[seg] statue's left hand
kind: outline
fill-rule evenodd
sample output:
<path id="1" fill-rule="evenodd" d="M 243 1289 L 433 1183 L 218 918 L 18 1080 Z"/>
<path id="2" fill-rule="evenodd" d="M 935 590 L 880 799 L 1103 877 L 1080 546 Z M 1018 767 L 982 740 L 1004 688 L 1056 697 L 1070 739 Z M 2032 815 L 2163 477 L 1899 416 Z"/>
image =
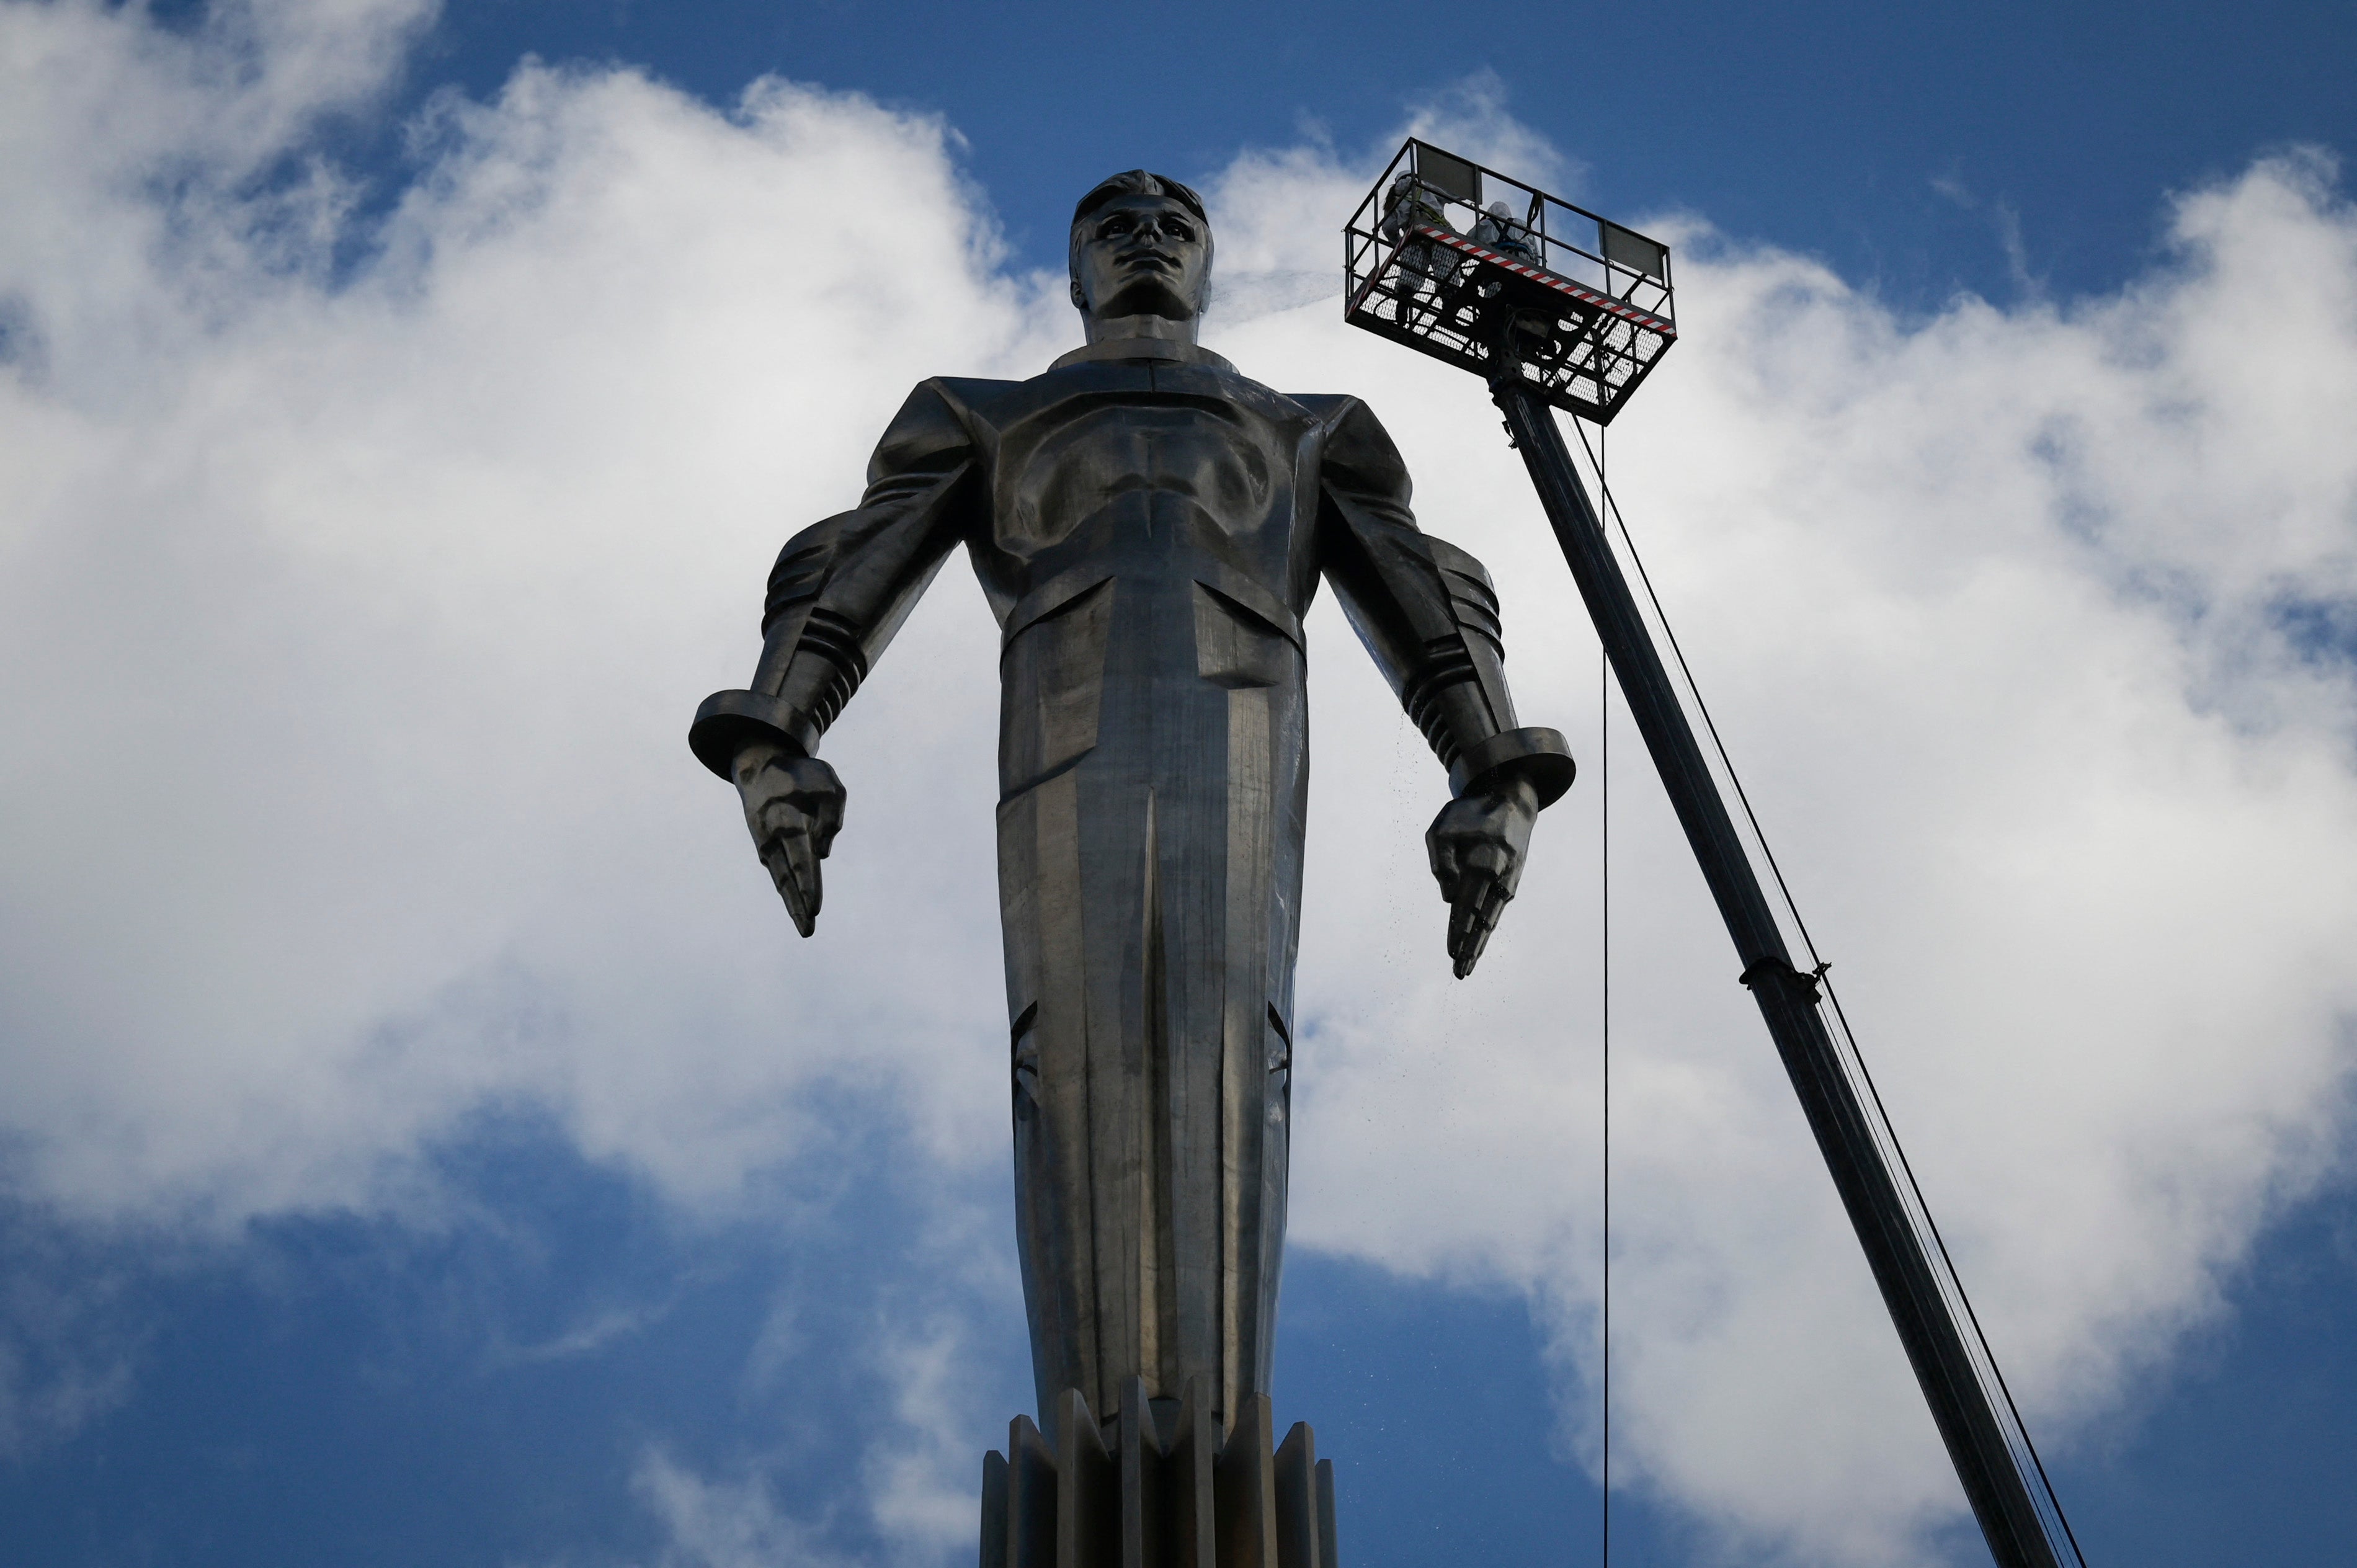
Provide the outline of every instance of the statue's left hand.
<path id="1" fill-rule="evenodd" d="M 795 755 L 778 745 L 759 743 L 747 746 L 736 758 L 732 771 L 757 849 L 801 936 L 812 936 L 823 895 L 820 866 L 842 824 L 845 791 L 830 765 L 817 758 Z"/>
<path id="2" fill-rule="evenodd" d="M 1469 793 L 1448 803 L 1426 834 L 1431 866 L 1443 896 L 1451 906 L 1447 947 L 1458 979 L 1470 974 L 1506 904 L 1515 896 L 1539 806 L 1536 792 L 1528 781 L 1511 777 L 1494 788 Z"/>

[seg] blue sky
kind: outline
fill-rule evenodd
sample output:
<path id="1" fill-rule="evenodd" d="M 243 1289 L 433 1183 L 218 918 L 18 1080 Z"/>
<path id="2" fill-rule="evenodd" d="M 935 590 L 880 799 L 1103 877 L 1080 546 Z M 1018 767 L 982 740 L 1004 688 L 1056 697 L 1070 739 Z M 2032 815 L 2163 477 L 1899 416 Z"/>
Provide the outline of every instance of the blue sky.
<path id="1" fill-rule="evenodd" d="M 2357 366 L 2357 227 L 2335 159 L 2357 151 L 2347 7 L 1201 6 L 1182 10 L 508 1 L 125 8 L 0 4 L 12 236 L 0 250 L 9 714 L 0 959 L 0 1561 L 35 1564 L 710 1565 L 963 1561 L 980 1453 L 1028 1397 L 997 1083 L 980 607 L 948 576 L 832 743 L 855 792 L 822 940 L 794 945 L 676 734 L 703 691 L 740 678 L 761 565 L 787 532 L 847 501 L 871 430 L 917 375 L 1037 365 L 1072 330 L 1052 300 L 1072 196 L 1137 164 L 1201 184 L 1243 282 L 1224 342 L 1273 380 L 1330 377 L 1388 411 L 1438 521 L 1501 567 L 1518 682 L 1594 756 L 1594 644 L 1563 609 L 1478 396 L 1294 303 L 1351 197 L 1411 123 L 1675 240 L 1689 338 L 1615 435 L 1615 478 L 1813 912 L 2092 1563 L 2337 1564 L 2356 1535 L 2357 1380 L 2345 862 L 2357 848 L 2357 521 L 2344 452 Z M 1329 628 L 1305 988 L 1303 1175 L 1278 1355 L 1278 1419 L 1310 1419 L 1342 1476 L 1342 1548 L 1354 1564 L 1597 1562 L 1595 768 L 1476 992 L 1449 990 L 1414 859 L 1431 771 Z M 1765 1047 L 1630 745 L 1615 765 L 1616 985 L 1625 984 L 1614 1562 L 1981 1562 Z M 845 191 L 897 192 L 867 257 L 834 244 Z"/>
<path id="2" fill-rule="evenodd" d="M 2351 46 L 2346 8 L 2327 5 L 2092 6 L 1662 5 L 1633 11 L 1598 6 L 1201 5 L 1180 10 L 1072 5 L 942 7 L 495 0 L 452 9 L 416 59 L 411 94 L 455 82 L 478 94 L 493 91 L 520 55 L 632 62 L 723 103 L 764 71 L 857 91 L 946 118 L 967 138 L 960 161 L 985 189 L 1025 262 L 1051 265 L 1061 255 L 1064 197 L 1115 162 L 1206 176 L 1245 147 L 1284 145 L 1308 128 L 1352 149 L 1392 130 L 1403 106 L 1480 72 L 1496 76 L 1514 113 L 1583 165 L 1582 194 L 1613 213 L 1694 209 L 1725 230 L 1824 256 L 1849 278 L 1908 305 L 1936 305 L 1959 287 L 2008 298 L 2028 280 L 2063 295 L 2117 285 L 2153 256 L 2158 194 L 2233 171 L 2262 149 L 2299 142 L 2345 148 L 2357 124 L 2344 87 Z"/>

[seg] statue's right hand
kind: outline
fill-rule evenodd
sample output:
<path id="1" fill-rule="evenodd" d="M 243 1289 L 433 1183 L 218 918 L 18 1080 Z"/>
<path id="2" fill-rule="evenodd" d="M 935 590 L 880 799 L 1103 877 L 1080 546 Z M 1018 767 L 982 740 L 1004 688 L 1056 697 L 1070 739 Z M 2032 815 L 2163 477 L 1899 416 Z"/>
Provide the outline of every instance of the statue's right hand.
<path id="1" fill-rule="evenodd" d="M 761 859 L 802 937 L 812 936 L 823 895 L 819 862 L 826 857 L 842 822 L 845 792 L 831 766 L 814 757 L 801 757 L 775 744 L 757 743 L 744 747 L 734 762 L 731 773 L 743 802 L 747 822 Z"/>

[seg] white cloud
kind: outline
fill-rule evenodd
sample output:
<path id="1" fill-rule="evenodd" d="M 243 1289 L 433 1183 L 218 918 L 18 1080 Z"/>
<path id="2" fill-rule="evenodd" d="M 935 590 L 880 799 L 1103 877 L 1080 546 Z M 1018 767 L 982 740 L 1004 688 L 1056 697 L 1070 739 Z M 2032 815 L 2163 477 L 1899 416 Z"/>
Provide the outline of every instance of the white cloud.
<path id="1" fill-rule="evenodd" d="M 2285 602 L 2348 606 L 2357 461 L 2343 437 L 2357 371 L 2357 228 L 2317 161 L 2294 157 L 2179 202 L 2176 257 L 2120 299 L 2007 314 L 1968 299 L 1913 331 L 1810 264 L 1692 231 L 1681 266 L 1683 344 L 1611 438 L 1612 469 L 1695 664 L 1807 908 L 2014 1384 L 2050 1440 L 2095 1412 L 2200 1312 L 2266 1212 L 2311 1182 L 2343 1131 L 2357 886 L 2348 646 L 2320 650 L 2286 633 Z M 1544 829 L 1541 861 L 1476 983 L 1453 991 L 1428 963 L 1439 926 L 1409 836 L 1435 802 L 1332 780 L 1384 775 L 1396 721 L 1350 697 L 1325 713 L 1304 992 L 1329 1026 L 1304 1054 L 1301 1238 L 1414 1266 L 1502 1274 L 1549 1305 L 1567 1362 L 1592 1369 L 1596 1176 L 1595 658 L 1541 522 L 1470 378 L 1383 399 L 1421 477 L 1426 522 L 1488 556 L 1501 580 L 1523 707 L 1586 738 L 1590 781 Z M 1717 1519 L 1754 1554 L 1784 1543 L 1797 1561 L 1906 1562 L 1954 1497 L 1931 1431 L 1680 840 L 1625 727 L 1616 763 L 1616 1436 L 1647 1486 Z M 1270 327 L 1267 349 L 1345 386 L 1408 382 L 1398 367 L 1328 351 L 1312 316 Z M 2233 336 L 2263 298 L 2287 370 Z M 1594 1442 L 1592 1398 L 1568 1407 L 1576 1442 Z"/>
<path id="2" fill-rule="evenodd" d="M 0 1284 L 0 1458 L 16 1460 L 39 1452 L 124 1403 L 134 1389 L 135 1367 L 150 1327 L 124 1299 L 130 1294 L 128 1271 L 81 1254 L 54 1230 L 18 1221 L 5 1232 L 10 1266 Z"/>
<path id="3" fill-rule="evenodd" d="M 925 1323 L 918 1331 L 887 1332 L 881 1346 L 880 1367 L 893 1390 L 893 1427 L 866 1455 L 869 1509 L 881 1534 L 911 1563 L 952 1559 L 961 1548 L 970 1549 L 976 1536 L 981 1457 L 971 1438 L 977 1427 L 989 1431 L 989 1416 L 974 1421 L 973 1335 L 954 1317 Z"/>
<path id="4" fill-rule="evenodd" d="M 889 1303 L 877 1311 L 865 1345 L 787 1348 L 775 1340 L 791 1335 L 792 1306 L 781 1304 L 747 1364 L 747 1391 L 773 1407 L 779 1435 L 726 1477 L 703 1475 L 658 1446 L 640 1455 L 633 1488 L 661 1525 L 665 1542 L 659 1568 L 731 1568 L 740 1563 L 827 1563 L 864 1559 L 916 1565 L 953 1562 L 974 1548 L 983 1448 L 1004 1412 L 983 1405 L 1009 1392 L 1009 1380 L 982 1372 L 974 1323 L 936 1301 L 909 1312 L 905 1303 Z M 790 1384 L 790 1365 L 803 1348 L 847 1354 L 876 1397 L 853 1407 Z M 972 1234 L 930 1236 L 927 1281 L 973 1285 Z M 813 1498 L 810 1478 L 819 1472 L 850 1478 L 841 1491 Z M 872 1541 L 878 1559 L 846 1556 L 845 1538 Z"/>
<path id="5" fill-rule="evenodd" d="M 848 1568 L 856 1560 L 823 1547 L 819 1530 L 783 1509 L 768 1480 L 758 1473 L 732 1480 L 711 1480 L 683 1466 L 661 1450 L 649 1450 L 633 1474 L 633 1490 L 664 1525 L 667 1543 L 652 1568 Z"/>
<path id="6" fill-rule="evenodd" d="M 977 595 L 948 573 L 829 743 L 853 794 L 819 938 L 797 943 L 743 843 L 728 792 L 687 759 L 681 735 L 695 699 L 749 668 L 760 575 L 785 533 L 848 502 L 875 433 L 922 374 L 1028 374 L 1071 337 L 1057 279 L 1011 279 L 934 123 L 772 81 L 725 115 L 628 71 L 522 70 L 496 102 L 439 100 L 420 135 L 429 161 L 356 276 L 329 282 L 347 197 L 331 169 L 301 176 L 308 126 L 381 91 L 422 8 L 256 6 L 188 38 L 91 5 L 0 8 L 5 231 L 0 233 L 0 698 L 13 741 L 0 779 L 0 1092 L 19 1191 L 93 1219 L 393 1202 L 418 1143 L 490 1101 L 546 1105 L 590 1155 L 635 1166 L 683 1205 L 740 1205 L 749 1179 L 883 1122 L 957 1174 L 1003 1160 L 1004 1088 L 990 824 L 994 639 Z M 2117 298 L 2005 311 L 1969 298 L 1910 327 L 1814 265 L 1676 221 L 1685 339 L 1611 437 L 1612 471 L 2033 1423 L 2050 1437 L 2094 1417 L 2198 1316 L 2266 1213 L 2311 1182 L 2342 1134 L 2357 811 L 2350 753 L 2357 237 L 2326 166 L 2287 157 L 2178 201 L 2178 252 Z M 1588 1445 L 1597 1216 L 1595 650 L 1479 383 L 1341 327 L 1313 283 L 1373 165 L 1316 147 L 1253 155 L 1211 183 L 1229 277 L 1213 343 L 1273 384 L 1370 394 L 1416 467 L 1426 521 L 1492 563 L 1525 714 L 1572 732 L 1588 779 L 1545 823 L 1523 896 L 1473 983 L 1449 984 L 1418 839 L 1441 782 L 1328 606 L 1313 620 L 1318 707 L 1295 1236 L 1303 1243 L 1522 1285 L 1556 1332 L 1570 1442 Z M 1698 884 L 1624 726 L 1615 746 L 1616 1469 L 1758 1555 L 1906 1563 L 1957 1512 L 1953 1486 Z M 776 1506 L 651 1460 L 640 1481 L 699 1563 L 795 1544 Z M 909 1551 L 946 1535 L 942 1442 L 922 1424 L 870 1475 Z M 1477 91 L 1446 109 L 1448 138 L 1526 168 L 1545 152 Z M 948 1380 L 948 1338 L 879 1337 Z M 862 231 L 845 192 L 889 193 L 890 231 Z M 2337 650 L 2289 634 L 2338 623 Z"/>
<path id="7" fill-rule="evenodd" d="M 186 243 L 137 233 L 146 174 L 178 146 L 177 123 L 122 122 L 102 189 L 72 194 L 122 219 L 91 225 L 113 271 L 81 269 L 68 250 L 8 258 L 41 368 L 9 378 L 9 705 L 19 745 L 9 777 L 11 1112 L 41 1187 L 95 1210 L 200 1199 L 225 1214 L 361 1195 L 380 1161 L 489 1095 L 553 1098 L 591 1153 L 652 1163 L 677 1190 L 710 1195 L 813 1136 L 796 1090 L 816 1075 L 866 1084 L 882 1098 L 919 1063 L 935 1096 L 995 1094 L 987 1057 L 942 1047 L 999 1033 L 986 834 L 957 835 L 888 902 L 839 877 L 826 943 L 793 952 L 737 853 L 727 790 L 684 761 L 683 717 L 704 688 L 742 677 L 762 570 L 790 521 L 838 505 L 917 356 L 974 371 L 1027 345 L 1027 295 L 989 274 L 988 231 L 963 206 L 935 125 L 770 83 L 729 119 L 635 76 L 533 70 L 490 106 L 446 102 L 436 113 L 436 159 L 391 222 L 383 259 L 338 290 L 283 260 L 248 203 L 189 200 Z M 905 730 L 897 769 L 855 778 L 854 832 L 897 820 L 989 822 L 987 675 L 969 656 L 989 635 L 978 604 L 943 595 L 913 634 L 919 651 L 845 732 Z M 812 220 L 859 188 L 896 193 L 898 268 L 822 240 Z M 812 984 L 812 963 L 920 942 L 940 988 Z M 117 41 L 127 96 L 170 100 L 207 70 Z M 129 346 L 76 326 L 119 314 L 161 323 Z M 190 174 L 231 186 L 267 152 Z"/>

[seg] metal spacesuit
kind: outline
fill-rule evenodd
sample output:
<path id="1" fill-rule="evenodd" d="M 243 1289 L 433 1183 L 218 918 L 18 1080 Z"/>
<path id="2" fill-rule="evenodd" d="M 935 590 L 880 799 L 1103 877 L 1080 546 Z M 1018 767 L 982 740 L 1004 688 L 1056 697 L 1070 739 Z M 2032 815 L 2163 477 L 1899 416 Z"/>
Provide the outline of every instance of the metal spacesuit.
<path id="1" fill-rule="evenodd" d="M 1092 342 L 1027 381 L 932 379 L 913 391 L 877 447 L 862 503 L 789 542 L 770 581 L 763 653 L 749 687 L 707 700 L 692 738 L 716 772 L 752 739 L 810 756 L 949 553 L 963 544 L 1002 630 L 998 844 L 1008 1004 L 1019 1241 L 1042 1419 L 1067 1387 L 1112 1417 L 1127 1378 L 1167 1399 L 1200 1376 L 1222 1413 L 1267 1386 L 1286 1206 L 1296 958 L 1308 767 L 1303 616 L 1324 579 L 1460 790 L 1527 776 L 1544 803 L 1569 783 L 1569 757 L 1554 731 L 1519 729 L 1503 676 L 1496 598 L 1479 562 L 1417 530 L 1403 461 L 1375 417 L 1353 397 L 1279 395 L 1191 342 L 1142 338 Z"/>

